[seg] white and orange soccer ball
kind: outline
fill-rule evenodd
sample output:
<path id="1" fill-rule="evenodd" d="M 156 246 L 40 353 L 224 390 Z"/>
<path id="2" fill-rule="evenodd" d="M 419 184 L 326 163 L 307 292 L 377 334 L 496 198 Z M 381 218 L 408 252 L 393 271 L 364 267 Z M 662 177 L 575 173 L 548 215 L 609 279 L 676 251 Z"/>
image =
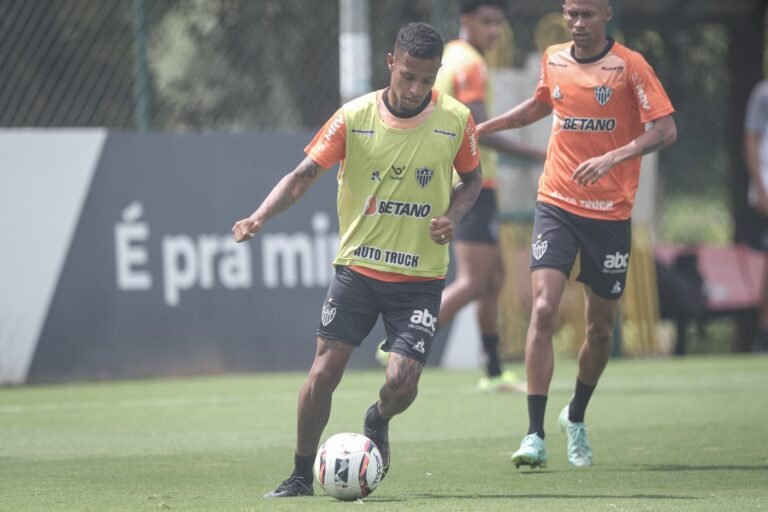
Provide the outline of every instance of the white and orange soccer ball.
<path id="1" fill-rule="evenodd" d="M 381 454 L 375 444 L 366 436 L 356 433 L 340 433 L 332 436 L 319 448 L 313 467 L 315 479 L 329 495 L 340 500 L 350 501 L 366 497 L 371 494 L 381 481 L 383 474 L 383 467 Z"/>

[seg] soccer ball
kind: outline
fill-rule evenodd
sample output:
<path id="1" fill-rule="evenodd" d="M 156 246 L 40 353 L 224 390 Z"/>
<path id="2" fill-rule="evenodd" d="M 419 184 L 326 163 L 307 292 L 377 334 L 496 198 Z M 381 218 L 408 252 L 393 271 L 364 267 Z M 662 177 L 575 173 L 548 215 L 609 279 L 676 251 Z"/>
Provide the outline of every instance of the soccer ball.
<path id="1" fill-rule="evenodd" d="M 383 467 L 381 454 L 375 444 L 366 436 L 356 433 L 341 433 L 331 436 L 318 450 L 313 469 L 315 478 L 327 493 L 337 499 L 349 501 L 359 499 L 370 495 L 379 484 L 383 476 Z"/>

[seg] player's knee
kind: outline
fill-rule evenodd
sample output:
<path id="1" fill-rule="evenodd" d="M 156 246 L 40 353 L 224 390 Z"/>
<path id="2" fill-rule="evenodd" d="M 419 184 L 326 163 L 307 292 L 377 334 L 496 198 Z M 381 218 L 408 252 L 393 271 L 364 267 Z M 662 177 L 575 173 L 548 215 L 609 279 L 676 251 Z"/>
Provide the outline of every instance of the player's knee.
<path id="1" fill-rule="evenodd" d="M 532 318 L 531 320 L 535 327 L 542 329 L 554 329 L 557 317 L 557 308 L 553 303 L 542 297 L 540 297 L 535 299 L 532 308 Z"/>
<path id="2" fill-rule="evenodd" d="M 481 286 L 478 279 L 465 278 L 461 278 L 456 280 L 453 286 L 455 286 L 460 295 L 466 297 L 470 300 L 474 299 L 480 294 L 481 290 Z"/>
<path id="3" fill-rule="evenodd" d="M 588 326 L 587 331 L 587 341 L 593 349 L 602 350 L 609 350 L 612 342 L 613 327 L 612 323 L 593 323 Z"/>
<path id="4" fill-rule="evenodd" d="M 334 390 L 340 381 L 343 373 L 343 371 L 333 366 L 321 363 L 317 363 L 312 366 L 309 377 L 313 388 L 329 389 Z"/>

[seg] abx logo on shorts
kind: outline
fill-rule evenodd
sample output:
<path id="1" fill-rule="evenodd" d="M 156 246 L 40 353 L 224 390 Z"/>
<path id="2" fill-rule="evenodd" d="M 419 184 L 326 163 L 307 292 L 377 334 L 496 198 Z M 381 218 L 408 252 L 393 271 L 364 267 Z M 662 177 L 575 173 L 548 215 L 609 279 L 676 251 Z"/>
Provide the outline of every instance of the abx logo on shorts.
<path id="1" fill-rule="evenodd" d="M 626 273 L 628 265 L 629 252 L 623 254 L 617 251 L 616 253 L 606 255 L 603 265 L 603 273 L 613 274 L 620 273 Z"/>
<path id="2" fill-rule="evenodd" d="M 436 329 L 436 324 L 437 316 L 430 313 L 428 309 L 414 310 L 410 320 L 409 327 L 426 332 L 431 335 L 433 335 Z"/>

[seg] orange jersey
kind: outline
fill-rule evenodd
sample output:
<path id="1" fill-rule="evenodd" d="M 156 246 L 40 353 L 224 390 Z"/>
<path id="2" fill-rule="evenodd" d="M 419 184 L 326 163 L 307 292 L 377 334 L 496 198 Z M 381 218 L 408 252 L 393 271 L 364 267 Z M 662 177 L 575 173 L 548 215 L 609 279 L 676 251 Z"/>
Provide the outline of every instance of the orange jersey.
<path id="1" fill-rule="evenodd" d="M 459 39 L 448 43 L 444 51 L 443 62 L 440 73 L 445 73 L 445 78 L 451 82 L 450 90 L 443 91 L 450 94 L 460 101 L 465 104 L 477 101 L 485 101 L 487 96 L 488 78 L 487 66 L 483 57 L 471 44 L 463 40 Z"/>
<path id="2" fill-rule="evenodd" d="M 612 40 L 605 52 L 587 61 L 573 57 L 571 42 L 549 47 L 542 58 L 541 77 L 535 93 L 535 100 L 553 107 L 553 125 L 544 170 L 539 182 L 538 200 L 555 205 L 574 214 L 586 217 L 610 220 L 622 220 L 630 218 L 638 184 L 641 158 L 637 157 L 616 165 L 594 185 L 581 186 L 570 177 L 582 162 L 628 144 L 645 132 L 645 124 L 673 113 L 674 109 L 654 71 L 641 55 Z"/>
<path id="3" fill-rule="evenodd" d="M 493 112 L 492 101 L 492 89 L 488 74 L 487 64 L 482 54 L 466 40 L 456 39 L 446 44 L 443 56 L 442 64 L 435 83 L 435 88 L 452 96 L 466 105 L 475 102 L 484 102 L 486 113 Z M 481 151 L 481 162 L 483 174 L 483 188 L 496 189 L 497 164 L 497 154 L 492 148 L 484 147 Z"/>

